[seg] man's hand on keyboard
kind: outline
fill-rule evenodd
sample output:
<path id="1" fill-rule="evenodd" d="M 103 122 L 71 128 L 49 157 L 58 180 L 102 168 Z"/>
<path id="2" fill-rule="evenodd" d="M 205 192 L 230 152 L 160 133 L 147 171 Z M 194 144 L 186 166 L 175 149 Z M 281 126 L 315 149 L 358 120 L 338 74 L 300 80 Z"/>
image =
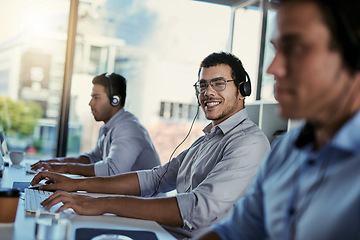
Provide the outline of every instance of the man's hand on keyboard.
<path id="1" fill-rule="evenodd" d="M 30 183 L 32 186 L 39 183 L 40 181 L 44 179 L 46 180 L 46 184 L 38 187 L 39 190 L 44 190 L 48 191 L 61 190 L 68 191 L 70 192 L 79 190 L 80 189 L 76 189 L 76 184 L 75 186 L 76 179 L 72 179 L 68 177 L 55 173 L 44 171 L 46 172 L 41 172 L 34 176 L 34 177 Z"/>
<path id="2" fill-rule="evenodd" d="M 96 198 L 75 193 L 69 193 L 61 191 L 58 191 L 53 194 L 43 201 L 41 203 L 45 209 L 49 209 L 53 206 L 57 204 L 62 202 L 64 204 L 55 212 L 61 212 L 65 210 L 70 208 L 74 210 L 77 214 L 86 215 L 101 215 L 105 213 L 101 206 L 105 206 L 101 203 L 104 198 Z"/>
<path id="3" fill-rule="evenodd" d="M 58 159 L 52 159 L 48 160 L 41 160 L 36 163 L 31 165 L 31 170 L 37 171 L 38 170 L 47 171 L 45 170 L 52 172 L 66 173 L 67 171 L 67 164 Z"/>

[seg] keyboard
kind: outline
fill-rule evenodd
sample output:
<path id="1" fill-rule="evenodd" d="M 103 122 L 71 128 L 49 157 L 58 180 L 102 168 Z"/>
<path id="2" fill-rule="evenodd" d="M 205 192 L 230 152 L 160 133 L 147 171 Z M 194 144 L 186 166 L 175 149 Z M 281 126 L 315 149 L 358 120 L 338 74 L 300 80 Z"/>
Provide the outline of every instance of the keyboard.
<path id="1" fill-rule="evenodd" d="M 25 188 L 24 190 L 25 194 L 25 208 L 26 212 L 30 213 L 34 213 L 37 211 L 55 212 L 57 209 L 63 205 L 63 203 L 59 203 L 53 206 L 52 206 L 50 210 L 46 210 L 40 203 L 47 198 L 53 194 L 53 192 L 34 189 Z"/>

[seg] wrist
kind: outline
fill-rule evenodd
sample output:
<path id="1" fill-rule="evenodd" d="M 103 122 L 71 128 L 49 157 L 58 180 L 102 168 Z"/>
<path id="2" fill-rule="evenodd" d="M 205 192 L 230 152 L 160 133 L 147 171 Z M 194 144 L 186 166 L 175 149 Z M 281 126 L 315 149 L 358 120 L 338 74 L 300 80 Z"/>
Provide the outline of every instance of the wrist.
<path id="1" fill-rule="evenodd" d="M 82 179 L 84 178 L 81 178 L 77 179 L 73 179 L 73 183 L 74 185 L 75 191 L 83 191 L 90 192 L 87 190 L 90 190 L 86 187 L 87 185 L 86 178 Z"/>
<path id="2" fill-rule="evenodd" d="M 63 163 L 61 163 L 65 172 L 66 173 L 70 173 L 71 175 L 70 169 L 71 171 L 71 169 L 70 165 L 72 164 L 61 162 Z"/>
<path id="3" fill-rule="evenodd" d="M 116 214 L 121 216 L 124 213 L 120 210 L 119 206 L 122 206 L 124 198 L 125 197 L 119 196 L 115 196 L 117 197 L 105 197 L 97 198 L 100 200 L 99 205 L 100 207 L 101 205 L 102 213 L 102 214 L 109 213 L 111 213 Z"/>
<path id="4" fill-rule="evenodd" d="M 64 157 L 60 157 L 56 159 L 61 163 L 66 163 L 66 158 Z"/>

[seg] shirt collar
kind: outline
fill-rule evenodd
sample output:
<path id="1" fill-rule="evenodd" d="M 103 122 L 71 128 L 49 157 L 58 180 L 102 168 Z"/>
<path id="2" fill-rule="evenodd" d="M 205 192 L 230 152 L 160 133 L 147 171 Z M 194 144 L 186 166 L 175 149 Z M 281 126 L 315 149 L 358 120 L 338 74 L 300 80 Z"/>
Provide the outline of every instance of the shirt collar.
<path id="1" fill-rule="evenodd" d="M 337 147 L 348 151 L 355 152 L 359 152 L 360 150 L 360 136 L 359 132 L 360 126 L 360 110 L 349 120 L 348 120 L 336 134 L 333 139 L 332 144 L 333 145 Z"/>
<path id="2" fill-rule="evenodd" d="M 345 123 L 335 135 L 332 139 L 329 144 L 334 147 L 342 149 L 347 151 L 356 152 L 360 151 L 360 133 L 356 130 L 360 129 L 360 109 L 352 118 Z M 314 128 L 308 123 L 306 123 L 300 133 L 295 143 L 296 147 L 300 148 L 304 147 L 309 144 L 314 142 L 315 137 L 314 136 Z"/>
<path id="3" fill-rule="evenodd" d="M 248 116 L 246 109 L 245 108 L 237 112 L 219 124 L 213 127 L 212 128 L 212 123 L 209 123 L 203 130 L 204 133 L 209 133 L 212 131 L 216 131 L 216 129 L 219 129 L 225 134 L 230 131 L 245 120 Z M 214 130 L 211 129 L 213 128 Z"/>
<path id="4" fill-rule="evenodd" d="M 117 124 L 118 121 L 117 120 L 123 115 L 125 111 L 124 108 L 122 108 L 114 114 L 107 123 L 103 125 L 103 128 L 107 129 L 111 129 L 115 124 Z"/>

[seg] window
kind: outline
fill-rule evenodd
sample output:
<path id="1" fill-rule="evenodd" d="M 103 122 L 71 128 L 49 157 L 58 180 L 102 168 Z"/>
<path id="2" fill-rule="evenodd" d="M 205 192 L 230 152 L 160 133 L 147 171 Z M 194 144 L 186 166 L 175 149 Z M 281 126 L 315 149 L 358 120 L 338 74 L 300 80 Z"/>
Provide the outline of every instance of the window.
<path id="1" fill-rule="evenodd" d="M 180 120 L 184 120 L 191 121 L 195 116 L 197 111 L 198 105 L 196 104 L 186 104 L 182 103 L 166 102 L 161 102 L 160 105 L 160 110 L 159 115 L 161 118 L 161 120 L 170 119 L 173 121 Z M 197 119 L 202 119 L 200 120 L 206 121 L 204 114 L 198 114 Z"/>
<path id="2" fill-rule="evenodd" d="M 233 38 L 233 53 L 240 58 L 246 71 L 247 71 L 251 80 L 252 94 L 247 98 L 246 103 L 249 103 L 255 101 L 256 92 L 257 84 L 257 78 L 259 63 L 260 45 L 261 29 L 262 11 L 259 6 L 259 1 L 255 1 L 252 5 L 247 6 L 238 8 L 235 11 L 234 35 Z"/>
<path id="3" fill-rule="evenodd" d="M 274 76 L 266 73 L 267 69 L 271 62 L 275 54 L 273 47 L 270 42 L 272 34 L 273 34 L 275 23 L 276 11 L 274 10 L 269 10 L 268 13 L 267 31 L 266 36 L 266 42 L 264 55 L 265 57 L 263 72 L 263 78 L 261 90 L 261 98 L 262 100 L 275 101 L 274 96 L 273 88 L 274 86 Z"/>
<path id="4" fill-rule="evenodd" d="M 75 140 L 80 139 L 80 147 L 77 152 L 67 152 L 74 155 L 91 150 L 94 145 L 99 128 L 102 123 L 95 122 L 88 106 L 92 85 L 91 81 L 94 76 L 107 72 L 114 72 L 124 75 L 127 80 L 127 94 L 125 110 L 132 112 L 149 131 L 162 161 L 167 161 L 171 153 L 176 146 L 185 136 L 196 113 L 197 101 L 193 85 L 197 80 L 198 67 L 202 59 L 212 52 L 228 50 L 231 8 L 226 6 L 186 0 L 145 0 L 143 1 L 94 1 L 80 2 L 75 56 L 76 62 L 72 79 L 70 115 L 71 123 L 81 126 Z M 202 129 L 208 121 L 204 122 L 204 118 L 201 114 L 193 132 L 194 137 L 183 145 L 179 151 L 189 146 L 195 138 L 202 134 Z M 96 137 L 93 141 L 87 141 L 92 137 Z"/>
<path id="5" fill-rule="evenodd" d="M 59 107 L 61 96 L 64 68 L 67 26 L 69 7 L 69 1 L 59 0 L 13 0 L 11 1 L 0 1 L 0 8 L 2 12 L 0 19 L 0 63 L 0 111 L 1 119 L 7 139 L 9 150 L 24 150 L 28 151 L 28 157 L 43 158 L 54 156 L 56 148 Z"/>
<path id="6" fill-rule="evenodd" d="M 92 86 L 91 81 L 94 76 L 107 72 L 115 72 L 123 75 L 127 78 L 128 86 L 125 109 L 135 114 L 148 130 L 160 155 L 162 162 L 167 161 L 172 151 L 185 136 L 195 115 L 198 106 L 193 85 L 197 80 L 199 62 L 210 53 L 218 51 L 233 51 L 242 61 L 251 78 L 253 91 L 252 96 L 247 99 L 247 103 L 254 101 L 256 88 L 262 86 L 261 99 L 272 99 L 272 78 L 264 73 L 261 86 L 256 86 L 259 69 L 259 56 L 264 49 L 260 49 L 262 16 L 261 0 L 245 1 L 241 0 L 231 1 L 211 0 L 220 4 L 209 3 L 205 1 L 179 0 L 80 0 L 20 0 L 0 1 L 2 12 L 0 19 L 0 116 L 7 137 L 9 148 L 27 149 L 30 157 L 45 159 L 56 156 L 58 143 L 64 140 L 57 135 L 64 130 L 64 123 L 68 126 L 67 139 L 67 155 L 77 155 L 91 150 L 97 140 L 98 130 L 102 124 L 94 121 L 88 105 Z M 67 33 L 70 3 L 78 4 L 75 51 L 71 78 L 64 84 Z M 191 135 L 178 151 L 185 149 L 199 136 L 203 134 L 202 129 L 208 123 L 201 109 Z M 61 109 L 62 91 L 71 80 L 71 89 L 68 108 Z M 272 57 L 271 47 L 265 45 L 265 66 Z M 271 29 L 274 13 L 271 9 L 267 29 Z M 69 114 L 68 122 L 63 123 L 59 120 L 62 114 Z M 234 6 L 222 5 L 223 3 L 235 4 Z"/>

